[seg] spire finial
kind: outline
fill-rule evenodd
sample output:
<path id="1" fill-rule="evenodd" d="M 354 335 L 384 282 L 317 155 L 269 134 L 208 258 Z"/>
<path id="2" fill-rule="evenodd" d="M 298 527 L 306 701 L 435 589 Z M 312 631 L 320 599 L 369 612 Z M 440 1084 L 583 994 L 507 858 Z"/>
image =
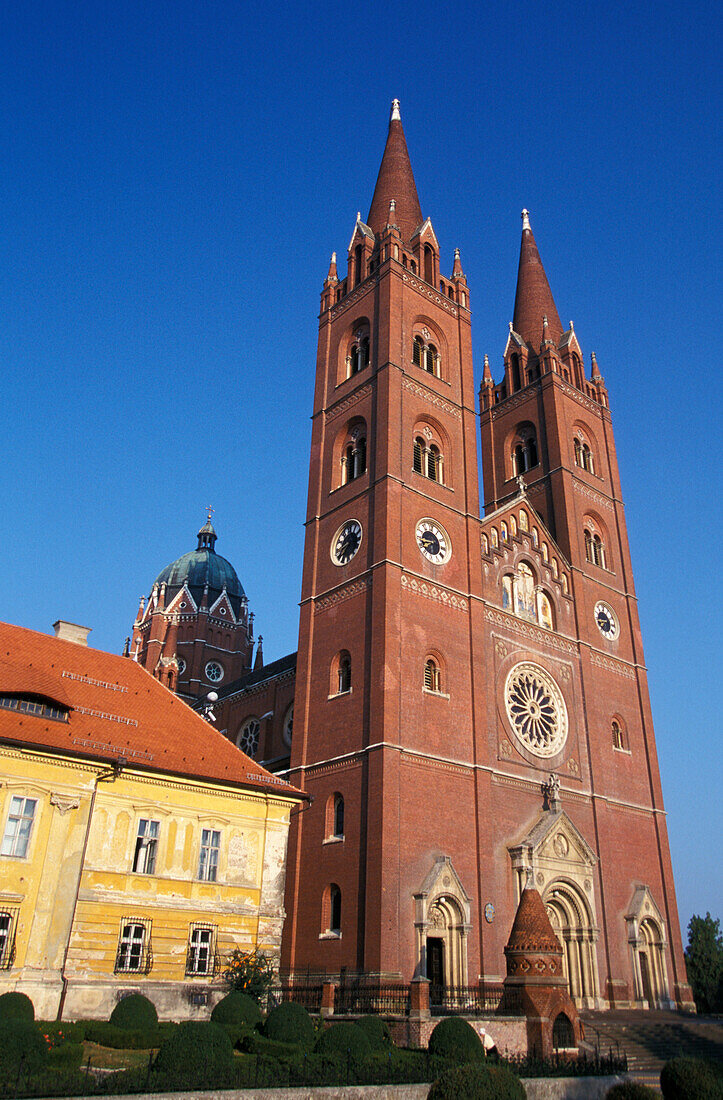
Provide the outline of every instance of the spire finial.
<path id="1" fill-rule="evenodd" d="M 210 524 L 212 517 L 212 516 L 215 511 L 215 510 L 211 505 L 207 505 L 207 520 Z"/>
<path id="2" fill-rule="evenodd" d="M 356 221 L 358 224 L 361 220 L 361 215 L 360 211 L 358 211 L 357 210 Z"/>
<path id="3" fill-rule="evenodd" d="M 493 381 L 489 362 L 489 358 L 486 353 L 484 356 L 483 383 L 492 384 Z"/>
<path id="4" fill-rule="evenodd" d="M 460 257 L 460 252 L 459 248 L 455 248 L 454 253 L 454 260 L 452 277 L 455 278 L 462 277 L 463 273 Z"/>
<path id="5" fill-rule="evenodd" d="M 338 277 L 337 268 L 337 254 L 335 250 L 332 254 L 328 273 L 327 280 L 332 281 L 336 281 Z"/>
<path id="6" fill-rule="evenodd" d="M 596 355 L 595 351 L 591 353 L 592 369 L 591 373 L 593 379 L 600 379 L 601 376 L 597 361 Z"/>
<path id="7" fill-rule="evenodd" d="M 523 230 L 531 230 L 531 227 L 529 217 L 529 212 L 527 209 L 523 209 L 521 213 L 522 221 L 522 226 Z"/>
<path id="8" fill-rule="evenodd" d="M 401 121 L 400 108 L 400 100 L 396 98 L 392 100 L 391 110 L 390 121 Z"/>

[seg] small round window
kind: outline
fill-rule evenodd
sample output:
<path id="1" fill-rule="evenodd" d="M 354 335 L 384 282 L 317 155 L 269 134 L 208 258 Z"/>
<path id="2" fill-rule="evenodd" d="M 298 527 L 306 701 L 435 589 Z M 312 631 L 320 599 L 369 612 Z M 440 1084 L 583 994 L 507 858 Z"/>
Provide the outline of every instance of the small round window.
<path id="1" fill-rule="evenodd" d="M 254 718 L 246 721 L 242 727 L 237 739 L 237 744 L 239 748 L 249 756 L 254 757 L 258 750 L 260 727 L 260 721 Z"/>
<path id="2" fill-rule="evenodd" d="M 215 661 L 211 661 L 206 664 L 205 671 L 206 678 L 210 681 L 214 683 L 220 682 L 223 679 L 224 671 L 221 665 Z"/>
<path id="3" fill-rule="evenodd" d="M 187 667 L 185 659 L 181 657 L 177 658 L 178 671 L 179 675 L 183 675 L 185 672 Z"/>

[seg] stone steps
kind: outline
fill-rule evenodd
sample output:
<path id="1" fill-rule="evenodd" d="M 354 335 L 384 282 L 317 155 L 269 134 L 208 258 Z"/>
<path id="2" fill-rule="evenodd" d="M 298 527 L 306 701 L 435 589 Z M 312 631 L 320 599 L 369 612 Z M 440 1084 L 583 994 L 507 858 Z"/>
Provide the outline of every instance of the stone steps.
<path id="1" fill-rule="evenodd" d="M 583 1014 L 586 1040 L 600 1049 L 600 1053 L 623 1051 L 627 1056 L 629 1072 L 646 1083 L 657 1085 L 661 1068 L 668 1059 L 681 1055 L 710 1058 L 719 1060 L 723 1059 L 723 1020 L 710 1017 L 698 1017 L 670 1012 L 605 1012 Z"/>

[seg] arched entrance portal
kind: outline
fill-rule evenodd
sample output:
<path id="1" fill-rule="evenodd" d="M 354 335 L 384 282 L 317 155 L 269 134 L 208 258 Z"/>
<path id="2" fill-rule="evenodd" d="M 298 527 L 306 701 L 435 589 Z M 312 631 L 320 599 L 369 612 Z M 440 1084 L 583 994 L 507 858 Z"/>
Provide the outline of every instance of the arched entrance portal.
<path id="1" fill-rule="evenodd" d="M 625 918 L 628 925 L 628 937 L 632 958 L 634 999 L 641 1007 L 654 1008 L 674 1008 L 669 995 L 666 961 L 666 946 L 665 924 L 648 887 L 640 885 L 635 892 L 630 910 Z"/>
<path id="2" fill-rule="evenodd" d="M 429 979 L 431 987 L 430 993 L 440 999 L 446 988 L 467 985 L 467 938 L 470 928 L 470 906 L 469 899 L 448 857 L 439 857 L 418 892 L 414 896 L 418 962 L 415 974 Z"/>
<path id="3" fill-rule="evenodd" d="M 590 911 L 585 898 L 571 883 L 559 880 L 551 883 L 544 893 L 544 900 L 553 928 L 563 948 L 563 963 L 569 991 L 577 1007 L 595 1007 L 598 990 L 595 945 L 595 931 Z"/>

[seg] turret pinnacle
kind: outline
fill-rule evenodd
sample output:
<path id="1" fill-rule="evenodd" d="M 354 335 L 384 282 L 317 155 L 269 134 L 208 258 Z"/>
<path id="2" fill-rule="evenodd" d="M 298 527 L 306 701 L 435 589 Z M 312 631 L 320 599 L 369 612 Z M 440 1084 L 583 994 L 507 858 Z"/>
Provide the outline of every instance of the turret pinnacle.
<path id="1" fill-rule="evenodd" d="M 400 116 L 399 101 L 395 99 L 392 104 L 388 135 L 367 222 L 375 234 L 382 232 L 388 222 L 390 202 L 395 201 L 395 220 L 400 229 L 404 240 L 408 241 L 423 219 Z"/>
<path id="2" fill-rule="evenodd" d="M 514 309 L 513 329 L 528 343 L 538 350 L 543 336 L 543 318 L 547 318 L 547 339 L 557 344 L 562 336 L 563 330 L 550 288 L 530 225 L 528 210 L 522 210 L 523 227 L 516 294 Z"/>

